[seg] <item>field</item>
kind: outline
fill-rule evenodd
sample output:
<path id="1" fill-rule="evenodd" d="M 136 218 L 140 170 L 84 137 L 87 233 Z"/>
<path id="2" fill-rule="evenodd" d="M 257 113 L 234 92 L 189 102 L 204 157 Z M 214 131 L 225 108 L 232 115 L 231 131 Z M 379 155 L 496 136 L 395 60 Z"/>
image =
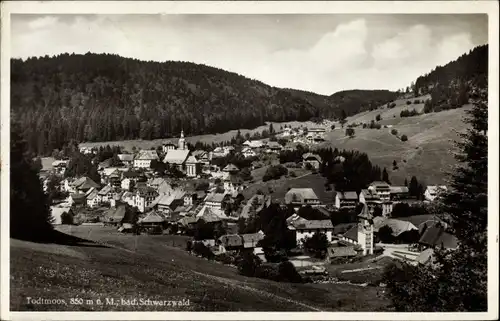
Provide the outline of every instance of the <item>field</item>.
<path id="1" fill-rule="evenodd" d="M 58 228 L 77 237 L 87 238 L 98 243 L 80 240 L 66 244 L 41 244 L 11 239 L 11 311 L 49 310 L 70 311 L 104 310 L 123 311 L 280 311 L 376 311 L 387 310 L 389 302 L 385 298 L 377 296 L 378 288 L 374 287 L 363 288 L 342 284 L 296 284 L 280 283 L 242 276 L 233 268 L 192 256 L 182 249 L 186 238 L 175 236 L 121 235 L 110 228 L 83 226 L 62 226 Z M 95 304 L 99 298 L 104 303 L 106 298 L 127 299 L 173 300 L 177 301 L 189 299 L 189 306 L 176 307 L 143 305 Z M 65 300 L 66 304 L 36 305 L 28 303 L 27 297 Z M 83 304 L 71 304 L 70 298 L 83 298 Z"/>
<path id="2" fill-rule="evenodd" d="M 400 111 L 415 109 L 422 113 L 426 96 L 416 98 L 395 100 L 395 108 L 388 109 L 385 105 L 376 110 L 363 112 L 347 118 L 347 124 L 358 123 L 370 123 L 377 115 L 381 115 L 380 125 L 392 126 L 391 128 L 371 129 L 364 129 L 360 126 L 355 128 L 355 137 L 349 138 L 345 135 L 345 131 L 337 124 L 335 130 L 326 133 L 326 142 L 319 146 L 330 146 L 334 148 L 356 150 L 367 153 L 374 164 L 387 168 L 392 184 L 403 184 L 405 178 L 410 178 L 414 175 L 422 182 L 429 185 L 436 184 L 446 184 L 446 174 L 456 162 L 452 154 L 454 146 L 452 142 L 458 138 L 456 131 L 462 131 L 464 127 L 463 119 L 465 111 L 472 106 L 467 106 L 457 109 L 403 118 L 400 117 Z M 144 141 L 140 140 L 90 143 L 82 143 L 80 146 L 120 145 L 129 150 L 134 146 L 139 149 L 147 149 L 158 146 L 162 143 L 171 139 Z M 237 130 L 215 135 L 205 135 L 186 137 L 187 141 L 194 143 L 198 141 L 207 143 L 228 141 L 237 134 Z M 273 123 L 274 129 L 278 130 L 286 124 L 295 127 L 305 126 L 310 127 L 318 126 L 311 122 L 289 122 L 285 123 Z M 242 134 L 257 132 L 268 129 L 270 125 L 265 125 L 252 130 L 241 129 Z M 258 182 L 265 171 L 261 170 L 255 173 Z M 408 137 L 408 141 L 403 142 L 399 139 L 403 134 Z M 397 161 L 398 169 L 393 170 L 392 162 Z M 392 128 L 398 131 L 397 136 L 391 134 Z M 422 102 L 418 104 L 413 104 L 416 99 Z M 406 105 L 408 100 L 412 101 L 411 105 Z"/>
<path id="3" fill-rule="evenodd" d="M 99 142 L 87 142 L 79 144 L 80 147 L 96 147 L 109 145 L 112 146 L 122 146 L 125 150 L 132 151 L 133 146 L 137 149 L 150 149 L 161 145 L 167 142 L 177 142 L 178 137 L 170 138 L 151 140 L 127 140 L 121 141 Z M 199 142 L 210 144 L 229 141 L 236 136 L 238 130 L 234 130 L 223 133 L 202 135 L 190 136 L 186 137 L 186 142 L 194 144 L 194 143 Z M 286 122 L 280 123 L 272 122 L 275 131 L 279 131 L 281 126 L 287 125 L 295 128 L 303 126 L 310 127 L 316 127 L 317 125 L 310 121 L 304 122 L 292 121 L 290 122 Z M 252 134 L 257 132 L 260 133 L 264 130 L 268 130 L 270 122 L 266 123 L 268 124 L 252 129 L 240 129 L 240 132 L 244 137 L 247 133 Z"/>
<path id="4" fill-rule="evenodd" d="M 340 149 L 358 150 L 367 153 L 373 163 L 382 167 L 387 167 L 392 184 L 403 184 L 405 178 L 409 179 L 414 175 L 420 180 L 429 185 L 436 184 L 446 184 L 446 174 L 456 162 L 453 156 L 454 146 L 453 141 L 458 139 L 457 131 L 463 131 L 464 127 L 463 119 L 465 112 L 471 106 L 466 106 L 462 108 L 404 118 L 399 117 L 399 111 L 396 117 L 387 117 L 386 113 L 390 114 L 397 109 L 401 110 L 407 108 L 400 105 L 388 110 L 376 110 L 357 115 L 348 119 L 348 123 L 359 122 L 365 122 L 369 123 L 371 119 L 375 119 L 376 115 L 381 114 L 383 119 L 379 122 L 383 125 L 392 125 L 392 128 L 370 129 L 364 129 L 360 127 L 355 127 L 355 137 L 351 138 L 347 137 L 342 129 L 337 129 L 327 134 L 327 142 L 322 145 Z M 397 138 L 404 134 L 408 136 L 408 140 L 404 142 Z M 392 164 L 395 159 L 399 169 L 393 170 Z M 398 130 L 397 136 L 391 134 L 392 129 Z"/>

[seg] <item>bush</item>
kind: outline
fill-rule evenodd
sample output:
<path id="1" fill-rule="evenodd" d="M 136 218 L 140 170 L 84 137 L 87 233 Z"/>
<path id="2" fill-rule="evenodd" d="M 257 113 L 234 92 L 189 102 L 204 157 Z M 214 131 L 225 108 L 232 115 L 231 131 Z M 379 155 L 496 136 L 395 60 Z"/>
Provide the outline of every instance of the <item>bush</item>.
<path id="1" fill-rule="evenodd" d="M 397 135 L 398 133 L 399 132 L 395 129 L 392 129 L 391 132 L 392 135 Z"/>
<path id="2" fill-rule="evenodd" d="M 297 176 L 295 172 L 293 171 L 290 172 L 290 177 L 296 177 Z"/>
<path id="3" fill-rule="evenodd" d="M 274 165 L 272 166 L 271 166 L 267 169 L 263 179 L 264 182 L 267 181 L 274 179 L 278 179 L 283 176 L 288 174 L 288 169 L 285 167 L 281 165 Z"/>
<path id="4" fill-rule="evenodd" d="M 405 141 L 409 140 L 408 139 L 406 135 L 402 135 L 401 137 L 401 141 L 405 142 Z"/>
<path id="5" fill-rule="evenodd" d="M 354 137 L 355 133 L 355 132 L 354 128 L 347 128 L 345 134 L 351 138 Z"/>
<path id="6" fill-rule="evenodd" d="M 210 260 L 214 258 L 214 255 L 212 251 L 206 246 L 201 242 L 195 242 L 193 247 L 193 251 L 194 253 Z"/>
<path id="7" fill-rule="evenodd" d="M 380 114 L 379 113 L 376 117 L 376 121 L 380 121 L 382 119 Z"/>
<path id="8" fill-rule="evenodd" d="M 279 264 L 278 268 L 280 280 L 295 283 L 302 283 L 302 278 L 300 274 L 297 271 L 295 267 L 291 262 L 287 261 L 286 261 Z"/>
<path id="9" fill-rule="evenodd" d="M 215 257 L 215 260 L 227 265 L 234 264 L 234 258 L 230 255 L 226 253 L 221 253 Z"/>
<path id="10" fill-rule="evenodd" d="M 72 225 L 74 224 L 73 215 L 71 212 L 66 212 L 61 215 L 61 224 L 65 224 Z"/>
<path id="11" fill-rule="evenodd" d="M 252 277 L 256 275 L 256 272 L 262 263 L 261 259 L 252 253 L 250 252 L 243 252 L 238 258 L 237 260 L 237 264 L 239 273 L 246 276 L 250 276 Z"/>
<path id="12" fill-rule="evenodd" d="M 275 264 L 266 263 L 257 267 L 255 275 L 255 277 L 271 280 L 276 281 L 280 281 L 280 276 L 278 268 L 279 267 Z"/>
<path id="13" fill-rule="evenodd" d="M 414 100 L 413 103 L 414 104 L 420 104 L 421 102 L 421 101 L 417 99 L 418 100 Z"/>
<path id="14" fill-rule="evenodd" d="M 410 117 L 415 116 L 420 114 L 414 109 L 410 110 L 409 110 L 405 109 L 400 112 L 400 117 Z"/>
<path id="15" fill-rule="evenodd" d="M 406 103 L 407 105 L 411 105 L 412 103 L 409 99 Z"/>

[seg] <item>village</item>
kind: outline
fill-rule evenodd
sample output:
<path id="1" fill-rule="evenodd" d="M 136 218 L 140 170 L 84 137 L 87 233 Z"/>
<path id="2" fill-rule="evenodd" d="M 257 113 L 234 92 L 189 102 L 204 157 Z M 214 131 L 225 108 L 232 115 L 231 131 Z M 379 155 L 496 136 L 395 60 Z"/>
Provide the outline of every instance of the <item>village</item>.
<path id="1" fill-rule="evenodd" d="M 55 224 L 85 225 L 94 227 L 113 226 L 117 233 L 158 235 L 163 234 L 187 235 L 192 239 L 189 250 L 206 257 L 203 253 L 209 250 L 211 257 L 235 255 L 241 252 L 251 252 L 266 263 L 266 256 L 262 243 L 266 236 L 262 229 L 248 234 L 245 227 L 263 210 L 273 205 L 289 211 L 286 220 L 287 233 L 292 236 L 292 249 L 285 254 L 301 274 L 326 275 L 328 265 L 350 263 L 365 257 L 374 260 L 386 257 L 415 264 L 431 262 L 433 248 L 440 247 L 453 250 L 458 245 L 455 237 L 446 231 L 446 224 L 435 214 L 412 215 L 392 218 L 393 207 L 403 204 L 410 207 L 419 203 L 432 204 L 447 186 L 427 186 L 422 202 L 410 197 L 408 186 L 393 186 L 383 181 L 375 181 L 360 191 L 336 191 L 333 198 L 322 202 L 313 188 L 291 187 L 281 201 L 261 190 L 245 199 L 242 193 L 251 183 L 242 173 L 252 171 L 261 166 L 271 165 L 279 152 L 295 150 L 299 144 L 313 145 L 323 140 L 326 131 L 335 129 L 335 125 L 324 123 L 322 127 L 308 129 L 285 127 L 275 136 L 281 142 L 266 140 L 246 140 L 239 146 L 220 146 L 211 151 L 189 149 L 182 131 L 176 143 L 174 139 L 153 150 L 139 150 L 134 153 L 118 154 L 121 166 L 111 166 L 109 160 L 97 164 L 101 182 L 96 182 L 88 177 L 64 177 L 69 160 L 55 160 L 51 169 L 40 174 L 46 191 L 49 176 L 60 177 L 57 189 L 68 198 L 56 201 L 51 207 Z M 305 171 L 317 171 L 321 165 L 322 158 L 313 152 L 302 154 L 302 161 L 294 166 Z M 215 165 L 217 159 L 237 154 L 240 158 L 253 160 L 245 170 L 231 163 L 222 167 Z M 151 167 L 160 161 L 179 175 L 160 175 Z M 332 218 L 340 212 L 353 214 L 350 220 L 340 223 Z M 324 240 L 319 250 L 306 244 L 321 235 Z M 92 155 L 96 150 L 81 146 L 80 154 Z M 197 250 L 196 243 L 204 248 Z M 231 264 L 235 259 L 226 261 Z"/>

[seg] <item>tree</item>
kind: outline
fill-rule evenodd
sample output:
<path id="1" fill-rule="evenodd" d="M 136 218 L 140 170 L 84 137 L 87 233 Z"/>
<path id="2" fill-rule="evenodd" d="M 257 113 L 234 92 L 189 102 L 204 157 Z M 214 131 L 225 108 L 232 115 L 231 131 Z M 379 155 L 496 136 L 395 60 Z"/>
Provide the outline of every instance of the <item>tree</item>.
<path id="1" fill-rule="evenodd" d="M 377 122 L 381 120 L 381 116 L 379 113 L 376 117 L 376 120 Z"/>
<path id="2" fill-rule="evenodd" d="M 401 141 L 405 142 L 405 141 L 409 140 L 408 139 L 407 135 L 404 135 L 404 133 L 401 137 Z"/>
<path id="3" fill-rule="evenodd" d="M 347 127 L 345 134 L 351 138 L 354 137 L 355 133 L 355 132 L 354 128 L 350 127 L 348 129 Z"/>
<path id="4" fill-rule="evenodd" d="M 404 263 L 399 266 L 393 265 L 389 267 L 385 273 L 385 280 L 387 284 L 387 294 L 392 301 L 397 311 L 464 311 L 475 312 L 487 310 L 487 205 L 488 158 L 487 115 L 487 105 L 481 102 L 476 104 L 468 113 L 467 123 L 471 125 L 467 132 L 461 135 L 462 141 L 456 143 L 460 150 L 456 157 L 460 163 L 450 175 L 451 179 L 451 189 L 443 196 L 441 209 L 447 216 L 447 221 L 458 240 L 458 248 L 453 251 L 447 251 L 439 248 L 435 250 L 434 264 L 414 266 Z"/>
<path id="5" fill-rule="evenodd" d="M 21 130 L 18 123 L 14 122 L 11 125 L 11 141 L 10 164 L 10 229 L 11 237 L 35 240 L 48 236 L 52 228 L 51 224 L 53 219 L 50 212 L 47 196 L 45 195 L 37 172 L 34 168 L 32 160 L 27 153 L 26 143 L 21 135 Z"/>
<path id="6" fill-rule="evenodd" d="M 390 184 L 389 176 L 387 171 L 385 167 L 384 168 L 382 174 L 382 180 L 387 183 Z"/>
<path id="7" fill-rule="evenodd" d="M 339 121 L 343 130 L 344 127 L 344 125 L 347 121 L 346 120 L 347 116 L 345 110 L 343 109 L 342 108 L 340 120 Z"/>
<path id="8" fill-rule="evenodd" d="M 262 260 L 257 256 L 251 252 L 245 252 L 241 253 L 237 260 L 237 265 L 239 273 L 243 275 L 252 277 L 255 276 L 257 270 L 260 266 L 262 264 Z"/>
<path id="9" fill-rule="evenodd" d="M 336 128 L 334 124 L 331 125 L 331 130 L 334 130 Z"/>
<path id="10" fill-rule="evenodd" d="M 295 283 L 301 283 L 302 281 L 302 277 L 297 271 L 294 265 L 289 261 L 285 261 L 280 263 L 278 267 L 279 275 L 280 280 Z"/>
<path id="11" fill-rule="evenodd" d="M 313 233 L 315 234 L 311 237 L 304 240 L 304 246 L 309 252 L 313 253 L 315 257 L 323 259 L 326 257 L 326 254 L 329 242 L 325 234 L 323 233 Z"/>
<path id="12" fill-rule="evenodd" d="M 385 225 L 381 227 L 378 232 L 378 237 L 381 243 L 390 243 L 394 242 L 393 231 L 391 227 L 386 225 Z"/>
<path id="13" fill-rule="evenodd" d="M 404 181 L 404 186 L 408 187 L 408 182 L 406 177 Z"/>
<path id="14" fill-rule="evenodd" d="M 397 135 L 398 133 L 399 132 L 395 129 L 392 129 L 391 132 L 392 135 Z"/>
<path id="15" fill-rule="evenodd" d="M 419 191 L 419 187 L 418 189 L 419 184 L 417 179 L 416 176 L 412 176 L 410 181 L 409 188 L 409 195 L 413 197 L 418 197 Z"/>

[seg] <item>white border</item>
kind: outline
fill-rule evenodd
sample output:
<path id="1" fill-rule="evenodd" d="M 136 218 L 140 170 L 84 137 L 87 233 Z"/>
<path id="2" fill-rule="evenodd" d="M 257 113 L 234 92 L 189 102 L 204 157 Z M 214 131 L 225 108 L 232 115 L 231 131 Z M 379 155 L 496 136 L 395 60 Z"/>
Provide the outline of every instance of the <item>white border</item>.
<path id="1" fill-rule="evenodd" d="M 1 311 L 0 318 L 8 320 L 12 319 L 35 320 L 43 319 L 62 320 L 90 320 L 103 319 L 114 320 L 137 319 L 173 319 L 233 320 L 274 319 L 278 320 L 329 319 L 358 320 L 362 319 L 377 320 L 489 320 L 498 319 L 498 193 L 499 189 L 498 180 L 499 104 L 498 91 L 499 57 L 498 34 L 498 1 L 372 1 L 360 2 L 354 1 L 336 2 L 302 1 L 288 2 L 283 1 L 255 2 L 243 1 L 221 2 L 203 1 L 191 2 L 185 1 L 153 2 L 111 1 L 107 2 L 95 1 L 76 2 L 72 1 L 42 2 L 19 1 L 17 2 L 2 2 L 1 13 L 1 150 L 1 236 L 1 288 L 2 294 L 0 303 Z M 390 14 L 475 13 L 487 13 L 489 17 L 489 112 L 489 163 L 488 206 L 489 210 L 488 237 L 489 254 L 488 259 L 488 313 L 386 313 L 298 312 L 291 313 L 269 312 L 125 312 L 9 312 L 10 301 L 9 290 L 9 196 L 10 123 L 10 61 L 10 15 L 14 13 L 57 14 L 156 14 L 160 13 L 169 14 L 191 13 L 192 14 L 226 13 L 243 14 L 278 14 L 353 13 L 360 14 L 381 13 Z"/>

